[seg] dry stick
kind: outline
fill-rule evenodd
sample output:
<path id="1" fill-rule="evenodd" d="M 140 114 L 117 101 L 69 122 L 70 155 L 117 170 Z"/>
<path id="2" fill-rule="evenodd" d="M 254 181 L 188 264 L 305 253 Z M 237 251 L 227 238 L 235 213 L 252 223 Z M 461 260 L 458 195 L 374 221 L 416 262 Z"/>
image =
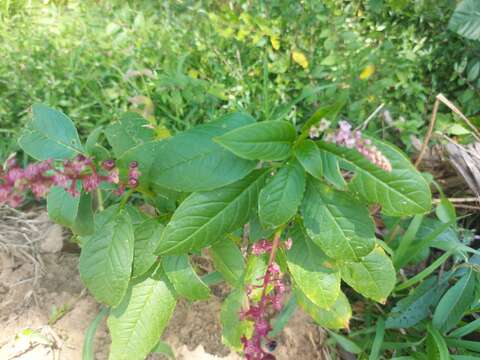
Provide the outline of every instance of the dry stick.
<path id="1" fill-rule="evenodd" d="M 437 95 L 437 99 L 439 100 L 452 110 L 455 113 L 461 117 L 471 129 L 474 133 L 474 137 L 476 137 L 477 141 L 480 141 L 480 132 L 463 113 L 451 102 L 442 94 L 441 93 Z"/>
<path id="2" fill-rule="evenodd" d="M 447 198 L 447 200 L 453 203 L 457 203 L 472 202 L 479 202 L 479 198 L 475 197 L 466 197 L 464 198 Z M 436 203 L 440 203 L 442 199 L 433 199 L 433 202 Z"/>
<path id="3" fill-rule="evenodd" d="M 417 169 L 424 155 L 426 150 L 433 131 L 440 102 L 439 96 L 437 95 L 434 105 L 428 129 L 423 143 L 422 144 L 420 152 L 415 162 L 415 166 Z"/>
<path id="4" fill-rule="evenodd" d="M 385 105 L 383 102 L 382 104 L 378 106 L 374 112 L 364 121 L 362 125 L 356 128 L 357 131 L 360 127 L 362 129 L 360 130 L 365 130 L 371 120 L 382 110 Z"/>

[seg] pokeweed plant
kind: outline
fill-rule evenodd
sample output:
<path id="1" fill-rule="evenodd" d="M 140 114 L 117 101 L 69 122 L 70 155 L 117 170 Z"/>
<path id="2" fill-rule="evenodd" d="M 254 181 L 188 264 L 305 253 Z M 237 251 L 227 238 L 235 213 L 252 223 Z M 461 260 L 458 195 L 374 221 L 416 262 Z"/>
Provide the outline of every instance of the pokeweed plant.
<path id="1" fill-rule="evenodd" d="M 194 301 L 207 299 L 211 293 L 208 284 L 218 275 L 233 288 L 220 309 L 224 343 L 243 354 L 248 359 L 274 359 L 275 337 L 285 323 L 285 312 L 291 312 L 292 304 L 297 304 L 320 325 L 332 329 L 347 328 L 351 314 L 350 302 L 340 288 L 342 280 L 361 295 L 384 304 L 396 281 L 395 269 L 380 240 L 376 239 L 376 227 L 371 213 L 379 210 L 387 216 L 404 217 L 428 212 L 432 206 L 429 185 L 399 150 L 384 142 L 364 136 L 342 121 L 337 130 L 328 129 L 326 120 L 335 121 L 342 105 L 338 103 L 321 108 L 300 128 L 285 120 L 258 122 L 245 113 L 234 113 L 167 138 L 161 138 L 152 126 L 137 114 L 128 113 L 107 127 L 95 129 L 82 145 L 72 121 L 62 113 L 42 105 L 33 105 L 33 118 L 21 135 L 19 143 L 24 152 L 38 161 L 23 169 L 10 157 L 1 175 L 0 200 L 16 207 L 22 203 L 22 194 L 29 189 L 38 197 L 47 196 L 48 213 L 53 220 L 68 227 L 77 235 L 81 251 L 79 266 L 81 278 L 94 297 L 110 309 L 107 322 L 112 340 L 109 359 L 144 359 L 156 347 L 180 297 Z M 199 276 L 190 259 L 191 254 L 209 255 L 215 272 Z M 141 210 L 141 204 L 150 204 L 156 211 L 147 213 Z"/>

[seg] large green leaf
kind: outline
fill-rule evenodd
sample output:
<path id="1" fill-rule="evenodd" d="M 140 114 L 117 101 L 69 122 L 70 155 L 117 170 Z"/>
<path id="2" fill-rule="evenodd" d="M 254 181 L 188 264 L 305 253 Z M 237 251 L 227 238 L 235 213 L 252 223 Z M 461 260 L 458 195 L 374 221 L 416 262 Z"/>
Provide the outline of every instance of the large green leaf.
<path id="1" fill-rule="evenodd" d="M 134 236 L 135 240 L 134 245 L 134 255 L 132 276 L 137 277 L 143 274 L 153 266 L 157 259 L 157 257 L 154 253 L 159 239 L 165 227 L 155 219 L 148 219 L 138 224 L 134 225 Z"/>
<path id="2" fill-rule="evenodd" d="M 167 283 L 165 278 L 156 275 L 130 287 L 130 288 L 122 303 L 111 311 L 107 324 L 111 334 L 112 341 L 109 360 L 144 360 L 158 342 L 173 313 L 176 303 L 173 291 Z"/>
<path id="3" fill-rule="evenodd" d="M 480 2 L 477 0 L 463 0 L 456 8 L 449 22 L 448 28 L 456 33 L 469 39 L 476 40 L 480 40 Z"/>
<path id="4" fill-rule="evenodd" d="M 242 253 L 236 244 L 228 238 L 226 238 L 213 244 L 209 250 L 212 259 L 216 270 L 221 273 L 225 280 L 231 285 L 235 287 L 242 287 L 243 285 L 241 280 L 245 269 L 245 264 Z"/>
<path id="5" fill-rule="evenodd" d="M 288 235 L 292 237 L 293 243 L 292 247 L 287 253 L 287 264 L 295 284 L 310 301 L 320 308 L 330 308 L 336 301 L 340 292 L 340 272 L 334 268 L 324 253 L 308 239 L 302 228 L 298 224 L 295 229 Z"/>
<path id="6" fill-rule="evenodd" d="M 199 300 L 206 300 L 210 295 L 210 288 L 204 283 L 203 283 L 195 272 L 190 263 L 187 255 L 172 255 L 162 257 L 162 266 L 167 276 L 173 285 L 178 294 L 192 301 Z"/>
<path id="7" fill-rule="evenodd" d="M 295 140 L 296 132 L 294 127 L 290 122 L 284 121 L 268 121 L 244 126 L 217 137 L 214 140 L 241 158 L 253 160 L 283 160 L 288 158 L 291 154 L 293 141 Z"/>
<path id="8" fill-rule="evenodd" d="M 242 178 L 252 171 L 255 166 L 255 162 L 237 158 L 233 154 L 212 141 L 212 137 L 218 136 L 238 127 L 253 123 L 254 119 L 245 114 L 235 113 L 227 116 L 218 121 L 199 126 L 170 138 L 159 143 L 160 145 L 152 154 L 155 158 L 149 175 L 154 183 L 160 186 L 175 190 L 188 192 L 210 190 L 232 183 Z"/>
<path id="9" fill-rule="evenodd" d="M 375 227 L 366 207 L 352 197 L 348 193 L 336 190 L 311 177 L 308 180 L 307 188 L 302 206 L 302 212 L 307 233 L 318 246 L 329 256 L 335 259 L 354 260 L 366 255 L 373 250 L 375 243 Z"/>
<path id="10" fill-rule="evenodd" d="M 269 183 L 261 190 L 258 203 L 259 218 L 263 226 L 268 227 L 276 227 L 285 223 L 297 213 L 297 210 L 302 200 L 305 187 L 305 173 L 298 161 L 293 161 L 282 167 Z"/>
<path id="11" fill-rule="evenodd" d="M 331 329 L 337 329 L 348 328 L 350 319 L 352 315 L 350 304 L 344 293 L 340 291 L 337 299 L 330 309 L 322 309 L 309 300 L 301 291 L 297 289 L 295 295 L 299 305 L 307 314 L 311 316 L 314 321 L 321 326 Z"/>
<path id="12" fill-rule="evenodd" d="M 311 175 L 320 180 L 323 178 L 323 164 L 321 152 L 316 145 L 312 140 L 303 140 L 295 149 L 295 155 L 298 160 L 306 171 Z"/>
<path id="13" fill-rule="evenodd" d="M 67 159 L 83 152 L 81 143 L 76 129 L 72 121 L 66 115 L 59 111 L 50 108 L 44 105 L 35 105 L 32 107 L 33 117 L 27 126 L 23 131 L 18 141 L 21 148 L 29 155 L 37 160 L 58 159 Z"/>
<path id="14" fill-rule="evenodd" d="M 341 271 L 342 279 L 355 290 L 364 296 L 372 299 L 383 304 L 394 287 L 396 279 L 396 272 L 390 259 L 380 247 L 377 247 L 368 255 L 358 262 L 345 262 L 342 266 Z"/>
<path id="15" fill-rule="evenodd" d="M 473 303 L 475 299 L 476 281 L 476 277 L 475 272 L 470 268 L 465 275 L 451 288 L 443 296 L 435 310 L 433 317 L 433 325 L 442 332 L 446 332 L 452 329 L 461 320 L 465 313 Z"/>
<path id="16" fill-rule="evenodd" d="M 222 340 L 224 344 L 238 351 L 242 350 L 241 336 L 249 336 L 252 330 L 252 323 L 247 321 L 241 321 L 239 315 L 241 310 L 245 308 L 248 303 L 248 299 L 243 289 L 234 289 L 223 302 L 220 315 L 222 327 Z"/>
<path id="17" fill-rule="evenodd" d="M 71 229 L 75 233 L 79 235 L 90 235 L 94 230 L 92 204 L 91 194 L 82 193 L 79 197 L 74 197 L 62 188 L 54 186 L 50 191 L 47 197 L 47 209 L 49 218 L 55 222 Z"/>
<path id="18" fill-rule="evenodd" d="M 156 252 L 160 254 L 181 254 L 193 249 L 200 249 L 219 240 L 226 234 L 236 229 L 248 221 L 256 205 L 259 191 L 264 182 L 266 174 L 264 171 L 255 171 L 243 179 L 227 186 L 212 191 L 193 193 L 178 207 L 164 231 Z"/>
<path id="19" fill-rule="evenodd" d="M 376 203 L 382 205 L 382 212 L 387 215 L 396 216 L 404 216 L 424 213 L 429 211 L 431 207 L 431 195 L 429 187 L 427 183 L 421 174 L 417 172 L 408 159 L 398 150 L 392 146 L 376 140 L 375 145 L 390 161 L 393 169 L 391 172 L 387 172 L 373 164 L 357 151 L 322 141 L 317 142 L 318 146 L 322 149 L 337 156 L 355 168 L 356 173 L 350 184 L 351 190 L 358 194 L 363 200 L 369 203 Z"/>
<path id="20" fill-rule="evenodd" d="M 155 136 L 154 129 L 149 124 L 139 113 L 128 112 L 123 114 L 117 122 L 114 122 L 107 126 L 104 131 L 108 141 L 111 146 L 116 158 L 120 157 L 129 149 L 153 140 Z"/>
<path id="21" fill-rule="evenodd" d="M 126 212 L 122 210 L 103 211 L 95 216 L 95 232 L 93 235 L 86 237 L 82 240 L 82 248 L 79 263 L 80 276 L 86 286 L 98 301 L 114 306 L 120 303 L 124 296 L 127 290 L 132 268 L 134 249 L 134 236 L 133 229 L 130 218 Z"/>

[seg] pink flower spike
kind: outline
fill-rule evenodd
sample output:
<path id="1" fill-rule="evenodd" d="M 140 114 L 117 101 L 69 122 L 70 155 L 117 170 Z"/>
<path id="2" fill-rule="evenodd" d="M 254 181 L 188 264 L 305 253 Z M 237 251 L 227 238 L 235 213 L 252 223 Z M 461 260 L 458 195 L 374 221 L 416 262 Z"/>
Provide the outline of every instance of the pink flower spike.
<path id="1" fill-rule="evenodd" d="M 84 176 L 82 180 L 83 188 L 85 191 L 86 192 L 90 192 L 96 189 L 100 184 L 100 180 L 99 176 L 95 174 Z"/>

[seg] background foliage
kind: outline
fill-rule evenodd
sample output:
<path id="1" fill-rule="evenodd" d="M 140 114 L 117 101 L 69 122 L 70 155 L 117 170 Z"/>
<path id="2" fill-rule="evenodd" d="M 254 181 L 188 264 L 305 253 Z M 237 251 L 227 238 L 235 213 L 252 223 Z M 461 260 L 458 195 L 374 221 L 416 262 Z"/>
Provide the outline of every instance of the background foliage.
<path id="1" fill-rule="evenodd" d="M 475 115 L 479 109 L 478 92 L 480 64 L 476 58 L 479 43 L 459 36 L 446 28 L 456 3 L 452 0 L 421 0 L 413 2 L 396 0 L 316 1 L 297 2 L 284 0 L 251 2 L 195 1 L 49 1 L 3 0 L 0 7 L 0 118 L 2 137 L 11 138 L 20 123 L 25 123 L 31 103 L 42 102 L 67 112 L 79 125 L 81 137 L 99 124 L 108 124 L 127 108 L 139 108 L 153 122 L 164 123 L 169 129 L 180 130 L 211 119 L 213 111 L 244 109 L 260 120 L 285 115 L 296 121 L 308 115 L 318 106 L 341 93 L 349 100 L 343 114 L 353 123 L 361 122 L 383 102 L 393 117 L 388 126 L 399 131 L 403 142 L 409 147 L 409 136 L 423 126 L 434 96 L 440 91 L 459 102 L 467 115 Z M 279 111 L 276 106 L 290 102 L 294 104 Z M 451 123 L 450 115 L 444 114 L 443 123 Z M 332 84 L 328 89 L 318 90 L 320 86 Z M 382 127 L 378 125 L 372 124 L 373 131 Z"/>

